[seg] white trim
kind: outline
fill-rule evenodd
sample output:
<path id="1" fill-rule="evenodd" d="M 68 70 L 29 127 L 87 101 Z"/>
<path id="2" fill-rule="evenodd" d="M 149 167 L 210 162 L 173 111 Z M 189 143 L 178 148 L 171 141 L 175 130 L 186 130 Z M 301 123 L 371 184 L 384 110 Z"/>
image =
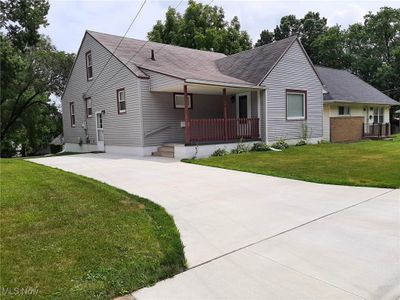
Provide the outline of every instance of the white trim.
<path id="1" fill-rule="evenodd" d="M 260 92 L 258 89 L 257 94 L 257 115 L 259 122 L 259 131 L 261 137 L 261 99 Z"/>
<path id="2" fill-rule="evenodd" d="M 239 93 L 235 95 L 236 97 L 236 118 L 239 118 L 239 97 L 242 96 L 247 96 L 247 114 L 246 118 L 250 118 L 251 116 L 251 93 L 247 92 L 245 93 Z"/>

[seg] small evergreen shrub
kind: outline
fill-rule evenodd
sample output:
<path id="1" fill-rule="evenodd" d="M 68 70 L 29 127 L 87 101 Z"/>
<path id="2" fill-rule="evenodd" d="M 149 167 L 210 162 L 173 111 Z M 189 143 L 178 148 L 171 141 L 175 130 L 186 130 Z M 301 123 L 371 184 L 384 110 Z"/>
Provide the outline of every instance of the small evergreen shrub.
<path id="1" fill-rule="evenodd" d="M 224 156 L 229 154 L 227 150 L 223 148 L 219 148 L 213 152 L 211 156 Z"/>
<path id="2" fill-rule="evenodd" d="M 297 145 L 295 146 L 302 146 L 307 145 L 307 144 L 306 140 L 303 139 L 301 140 L 295 144 Z"/>
<path id="3" fill-rule="evenodd" d="M 329 144 L 330 142 L 326 140 L 322 140 L 318 141 L 318 144 Z"/>
<path id="4" fill-rule="evenodd" d="M 255 142 L 252 148 L 251 151 L 269 151 L 270 149 L 270 148 L 267 144 L 260 142 L 256 143 Z"/>
<path id="5" fill-rule="evenodd" d="M 276 141 L 272 146 L 273 148 L 283 150 L 289 148 L 289 145 L 284 141 L 286 140 L 280 139 Z"/>
<path id="6" fill-rule="evenodd" d="M 243 143 L 239 143 L 236 148 L 235 148 L 231 150 L 231 154 L 239 154 L 243 153 L 251 151 L 250 150 L 250 146 L 246 145 Z"/>

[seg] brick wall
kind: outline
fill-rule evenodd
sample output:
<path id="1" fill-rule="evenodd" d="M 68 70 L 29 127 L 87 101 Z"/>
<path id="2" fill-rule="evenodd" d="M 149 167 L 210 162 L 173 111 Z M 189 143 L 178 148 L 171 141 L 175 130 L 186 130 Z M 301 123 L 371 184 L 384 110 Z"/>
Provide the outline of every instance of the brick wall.
<path id="1" fill-rule="evenodd" d="M 363 127 L 364 117 L 330 117 L 330 130 L 331 142 L 344 142 L 362 140 Z"/>

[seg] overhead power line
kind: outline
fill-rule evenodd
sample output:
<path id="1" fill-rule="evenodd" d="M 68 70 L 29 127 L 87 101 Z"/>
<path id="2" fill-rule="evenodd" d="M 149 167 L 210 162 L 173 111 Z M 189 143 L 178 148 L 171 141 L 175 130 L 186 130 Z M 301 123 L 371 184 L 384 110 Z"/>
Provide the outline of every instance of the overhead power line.
<path id="1" fill-rule="evenodd" d="M 134 53 L 124 65 L 122 65 L 120 69 L 119 69 L 103 84 L 103 88 L 100 90 L 92 94 L 91 96 L 96 95 L 107 89 L 108 87 L 107 85 L 110 81 L 112 79 L 124 68 L 126 64 L 130 63 L 140 52 L 147 44 L 149 41 L 148 39 L 139 49 L 139 50 Z M 174 7 L 175 11 L 181 5 L 184 0 L 180 0 L 180 2 Z M 159 53 L 167 44 L 164 44 L 159 50 L 155 52 L 155 54 Z M 139 67 L 143 66 L 141 65 L 137 66 Z M 213 1 L 215 0 L 211 0 Z"/>
<path id="2" fill-rule="evenodd" d="M 89 87 L 86 91 L 85 94 L 87 94 L 94 84 L 99 77 L 102 73 L 107 65 L 110 61 L 119 47 L 122 43 L 127 34 L 130 30 L 134 23 L 138 17 L 147 1 L 148 0 L 144 0 L 142 4 L 137 12 L 135 16 L 131 22 L 128 28 L 125 32 L 123 36 L 120 40 L 116 47 L 113 51 L 109 58 L 99 73 L 95 78 Z"/>

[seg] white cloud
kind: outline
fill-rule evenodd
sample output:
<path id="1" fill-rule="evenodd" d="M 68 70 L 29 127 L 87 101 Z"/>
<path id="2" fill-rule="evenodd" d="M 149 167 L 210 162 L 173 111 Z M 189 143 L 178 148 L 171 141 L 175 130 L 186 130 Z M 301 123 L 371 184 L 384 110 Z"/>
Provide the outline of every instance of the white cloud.
<path id="1" fill-rule="evenodd" d="M 400 7 L 400 1 L 319 1 L 303 1 L 251 0 L 246 1 L 224 0 L 214 0 L 212 5 L 222 6 L 229 21 L 233 16 L 238 15 L 243 30 L 248 31 L 254 42 L 258 39 L 259 33 L 264 29 L 273 30 L 279 22 L 281 17 L 288 14 L 293 14 L 300 18 L 309 11 L 317 11 L 328 20 L 329 25 L 340 24 L 344 29 L 350 24 L 363 21 L 363 16 L 370 11 L 376 12 L 382 6 Z M 123 35 L 141 5 L 142 1 L 119 0 L 115 1 L 107 0 L 51 0 L 48 18 L 50 25 L 41 31 L 50 36 L 58 49 L 70 52 L 77 52 L 82 38 L 86 29 L 114 34 Z M 145 39 L 147 34 L 158 19 L 163 19 L 168 6 L 175 7 L 181 1 L 148 0 L 141 13 L 127 36 Z M 187 4 L 187 0 L 183 0 L 177 11 L 183 12 Z M 202 0 L 203 4 L 210 1 Z"/>

